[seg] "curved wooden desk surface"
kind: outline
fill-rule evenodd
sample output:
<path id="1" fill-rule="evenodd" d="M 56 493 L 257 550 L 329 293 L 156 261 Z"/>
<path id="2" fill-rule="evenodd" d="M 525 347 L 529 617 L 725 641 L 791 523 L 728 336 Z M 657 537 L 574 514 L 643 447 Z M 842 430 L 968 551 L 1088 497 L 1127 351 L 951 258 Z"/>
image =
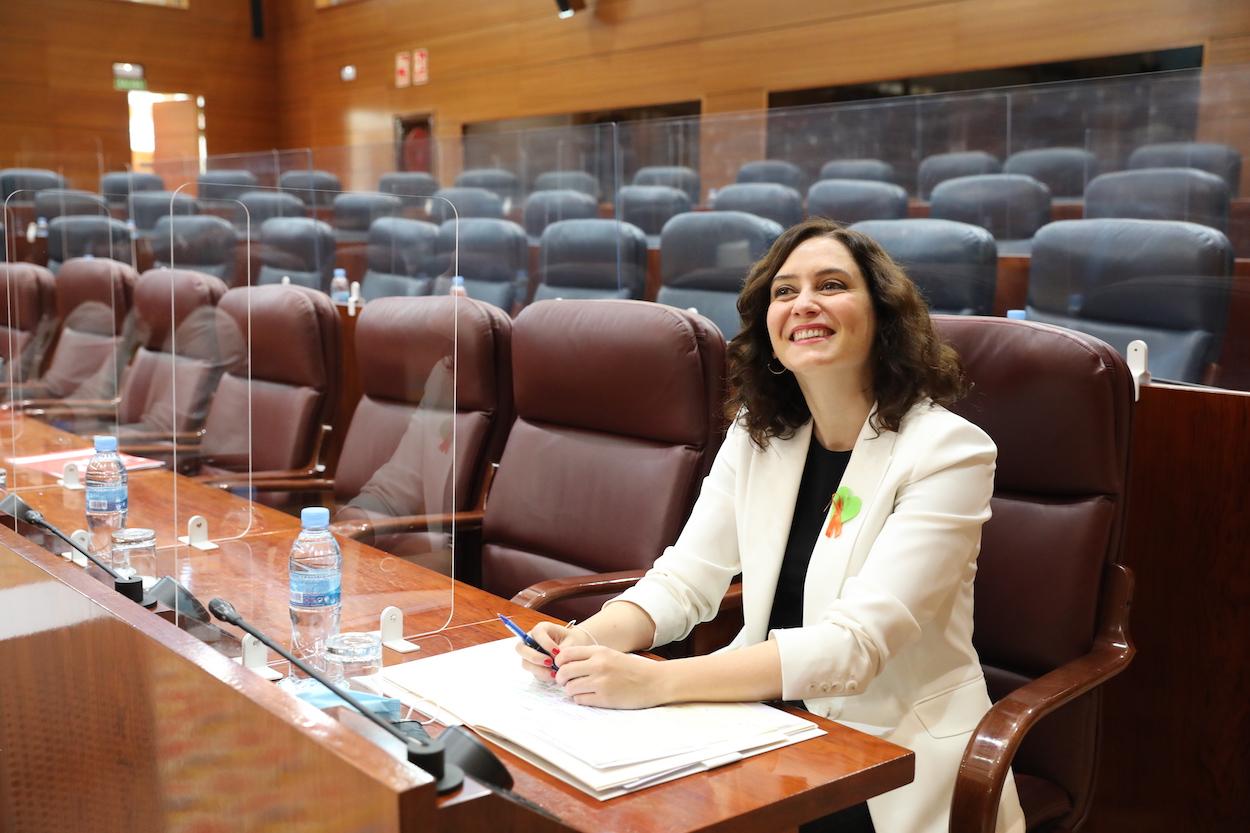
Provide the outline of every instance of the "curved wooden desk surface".
<path id="1" fill-rule="evenodd" d="M 601 803 L 505 752 L 500 753 L 516 780 L 515 792 L 546 809 L 571 829 L 586 831 L 690 831 L 783 830 L 910 782 L 915 768 L 911 751 L 816 717 L 827 735 L 714 770 Z M 296 518 L 158 469 L 131 474 L 129 523 L 157 529 L 159 570 L 176 578 L 205 603 L 214 596 L 227 597 L 246 618 L 283 641 L 288 641 L 287 556 L 298 527 Z M 345 541 L 343 630 L 376 629 L 381 608 L 393 604 L 405 612 L 405 634 L 420 645 L 422 657 L 508 636 L 495 614 L 504 611 L 528 628 L 544 617 L 486 593 L 357 542 Z M 61 580 L 92 589 L 93 600 L 141 626 L 153 640 L 177 645 L 185 657 L 221 673 L 221 657 L 154 615 L 130 605 L 82 569 L 5 531 L 0 536 L 0 560 L 21 548 L 21 558 Z M 473 785 L 437 803 L 438 830 L 554 829 L 549 819 L 509 804 Z M 308 708 L 240 669 L 230 676 L 238 689 L 265 701 L 283 704 L 289 720 L 312 729 L 325 743 L 352 745 L 318 718 L 309 723 Z M 71 530 L 83 525 L 83 494 L 44 484 L 22 489 L 22 497 L 58 526 Z M 208 553 L 173 542 L 190 514 L 203 514 L 214 528 L 241 536 Z M 22 450 L 68 444 L 57 430 L 27 419 Z M 242 765 L 250 760 L 246 743 L 231 751 Z M 385 651 L 387 665 L 414 658 Z M 3 445 L 0 456 L 8 459 L 13 445 Z M 237 685 L 238 674 L 247 679 L 246 687 Z M 175 513 L 173 485 L 179 489 Z M 328 823 L 307 829 L 332 829 Z"/>

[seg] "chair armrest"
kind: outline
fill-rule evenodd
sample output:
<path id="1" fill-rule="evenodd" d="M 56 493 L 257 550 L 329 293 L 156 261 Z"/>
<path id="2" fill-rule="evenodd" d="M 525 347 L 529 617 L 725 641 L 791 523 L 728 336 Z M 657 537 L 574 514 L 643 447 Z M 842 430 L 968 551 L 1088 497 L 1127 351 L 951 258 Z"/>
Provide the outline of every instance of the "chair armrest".
<path id="1" fill-rule="evenodd" d="M 1133 592 L 1133 575 L 1127 567 L 1114 563 L 1107 568 L 1100 631 L 1090 652 L 1018 688 L 992 706 L 980 722 L 966 748 L 959 769 L 952 803 L 949 828 L 952 833 L 994 833 L 1001 790 L 1010 766 L 1025 735 L 1041 718 L 1090 691 L 1123 671 L 1136 653 L 1128 634 L 1128 614 Z"/>
<path id="2" fill-rule="evenodd" d="M 252 486 L 255 490 L 265 492 L 334 491 L 334 480 L 330 478 L 317 477 L 273 478 L 258 478 L 253 476 Z M 245 479 L 239 482 L 246 483 Z"/>
<path id="3" fill-rule="evenodd" d="M 7 409 L 17 409 L 31 415 L 86 415 L 109 412 L 116 408 L 121 400 L 83 400 L 48 398 L 28 398 L 4 404 Z"/>
<path id="4" fill-rule="evenodd" d="M 645 570 L 632 570 L 545 580 L 524 589 L 512 597 L 512 602 L 528 609 L 539 610 L 550 604 L 563 599 L 592 595 L 622 592 L 637 583 L 645 573 Z"/>
<path id="5" fill-rule="evenodd" d="M 540 610 L 546 606 L 562 599 L 621 592 L 637 583 L 645 574 L 646 570 L 635 570 L 595 574 L 547 580 L 532 585 L 514 595 L 512 602 L 528 609 Z M 740 581 L 735 581 L 728 589 L 720 604 L 720 612 L 742 608 L 742 587 Z"/>
<path id="6" fill-rule="evenodd" d="M 347 538 L 365 543 L 372 543 L 377 536 L 410 532 L 426 532 L 433 528 L 437 530 L 450 529 L 453 523 L 461 529 L 480 528 L 484 517 L 484 511 L 479 510 L 464 512 L 392 517 L 383 517 L 342 521 L 332 524 L 332 531 Z"/>

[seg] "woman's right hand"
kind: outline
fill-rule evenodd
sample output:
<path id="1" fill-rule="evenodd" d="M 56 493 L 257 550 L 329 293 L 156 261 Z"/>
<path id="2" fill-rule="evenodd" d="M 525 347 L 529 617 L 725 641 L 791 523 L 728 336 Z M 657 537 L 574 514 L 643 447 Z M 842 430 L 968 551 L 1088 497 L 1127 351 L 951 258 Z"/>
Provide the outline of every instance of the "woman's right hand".
<path id="1" fill-rule="evenodd" d="M 559 652 L 561 648 L 576 645 L 590 645 L 594 643 L 581 628 L 568 628 L 553 622 L 542 622 L 529 631 L 530 635 L 536 642 L 553 655 L 554 659 L 530 648 L 523 642 L 518 639 L 515 649 L 522 661 L 522 666 L 537 679 L 546 682 L 553 681 L 556 673 L 555 669 L 559 664 Z"/>

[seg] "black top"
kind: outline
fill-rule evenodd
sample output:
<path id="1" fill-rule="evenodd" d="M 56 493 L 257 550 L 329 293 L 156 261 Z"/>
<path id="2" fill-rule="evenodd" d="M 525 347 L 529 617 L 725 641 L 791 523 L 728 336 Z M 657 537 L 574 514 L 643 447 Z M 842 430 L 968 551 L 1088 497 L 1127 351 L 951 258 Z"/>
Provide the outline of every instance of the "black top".
<path id="1" fill-rule="evenodd" d="M 829 451 L 818 442 L 813 431 L 798 493 L 791 527 L 780 571 L 769 623 L 769 630 L 802 627 L 804 585 L 811 554 L 819 535 L 823 534 L 832 495 L 838 488 L 851 456 L 852 451 Z"/>

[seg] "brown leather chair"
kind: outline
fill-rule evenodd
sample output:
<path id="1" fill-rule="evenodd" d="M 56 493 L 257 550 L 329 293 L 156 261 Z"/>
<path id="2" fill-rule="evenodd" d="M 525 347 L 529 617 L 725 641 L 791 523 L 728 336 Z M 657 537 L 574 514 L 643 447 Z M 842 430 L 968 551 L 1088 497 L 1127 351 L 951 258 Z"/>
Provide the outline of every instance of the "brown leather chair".
<path id="1" fill-rule="evenodd" d="M 718 329 L 707 318 L 659 304 L 619 300 L 556 300 L 534 303 L 513 324 L 513 380 L 517 413 L 486 505 L 483 526 L 482 587 L 506 598 L 542 580 L 609 573 L 637 578 L 678 536 L 722 438 L 725 345 Z M 553 602 L 544 609 L 554 615 L 580 618 L 600 608 L 605 595 Z M 551 601 L 540 589 L 525 597 L 533 606 Z M 578 582 L 604 582 L 601 575 Z"/>
<path id="2" fill-rule="evenodd" d="M 936 316 L 939 330 L 961 355 L 973 392 L 952 409 L 983 428 L 999 447 L 992 515 L 984 530 L 976 584 L 974 639 L 995 705 L 981 722 L 965 753 L 951 814 L 951 831 L 992 831 L 1006 767 L 1012 767 L 1029 830 L 1075 830 L 1088 814 L 1098 758 L 1101 692 L 1098 686 L 1125 668 L 1134 651 L 1127 633 L 1133 576 L 1120 560 L 1133 401 L 1132 383 L 1124 362 L 1111 346 L 1083 334 L 1043 324 L 992 318 Z"/>
<path id="3" fill-rule="evenodd" d="M 434 517 L 481 509 L 482 493 L 492 464 L 499 459 L 513 416 L 511 373 L 511 320 L 498 308 L 466 298 L 438 297 L 389 297 L 370 302 L 362 312 L 356 330 L 356 356 L 363 393 L 348 428 L 334 479 L 321 485 L 334 491 L 337 530 L 396 554 L 417 558 L 431 566 L 444 567 L 451 519 Z M 453 338 L 455 342 L 455 387 L 453 400 Z"/>
<path id="4" fill-rule="evenodd" d="M 0 263 L 0 356 L 4 361 L 3 380 L 7 383 L 21 383 L 37 373 L 56 328 L 54 277 L 47 268 L 27 263 Z"/>
<path id="5" fill-rule="evenodd" d="M 227 332 L 219 338 L 252 337 L 246 356 L 226 372 L 212 397 L 196 462 L 200 475 L 226 483 L 231 481 L 246 482 L 249 466 L 253 477 L 277 477 L 305 475 L 318 471 L 323 440 L 337 399 L 340 342 L 338 313 L 326 294 L 290 284 L 230 289 L 220 300 L 218 321 Z M 251 431 L 249 444 L 249 406 Z"/>
<path id="6" fill-rule="evenodd" d="M 134 350 L 134 327 L 131 314 L 134 288 L 138 275 L 130 265 L 104 258 L 74 258 L 64 263 L 54 281 L 58 327 L 46 368 L 37 379 L 6 389 L 12 399 L 23 399 L 25 407 L 46 404 L 45 400 L 75 399 L 101 401 L 111 400 L 116 396 L 121 374 Z"/>
<path id="7" fill-rule="evenodd" d="M 174 435 L 198 431 L 204 421 L 210 397 L 227 365 L 235 363 L 242 351 L 242 342 L 215 324 L 216 305 L 227 290 L 224 282 L 213 276 L 186 270 L 152 269 L 140 276 L 134 288 L 134 307 L 138 348 L 124 373 L 117 402 L 100 403 L 70 401 L 44 411 L 44 415 L 78 434 L 96 433 L 113 427 L 131 443 L 137 440 L 172 440 Z"/>

